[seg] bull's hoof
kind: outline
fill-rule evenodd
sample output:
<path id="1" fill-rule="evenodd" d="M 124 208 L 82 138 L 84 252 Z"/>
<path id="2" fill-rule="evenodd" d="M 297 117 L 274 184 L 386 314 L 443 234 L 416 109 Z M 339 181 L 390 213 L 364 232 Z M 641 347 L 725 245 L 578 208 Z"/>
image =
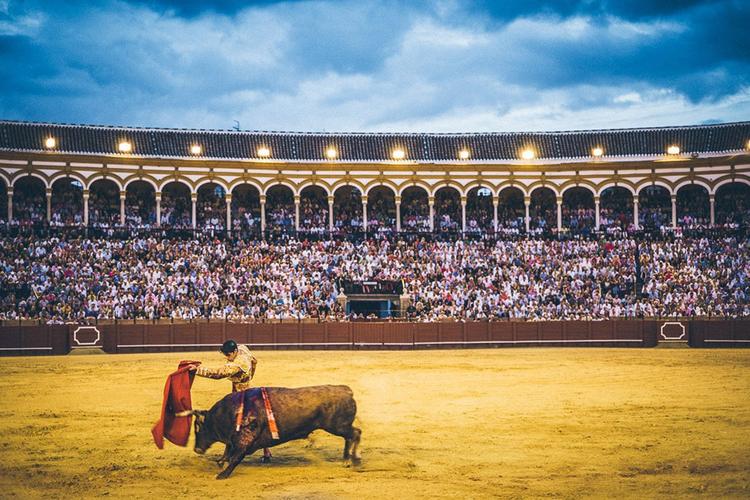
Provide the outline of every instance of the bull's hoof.
<path id="1" fill-rule="evenodd" d="M 351 463 L 353 466 L 357 466 L 361 465 L 362 459 L 361 461 L 361 457 L 352 457 L 351 459 Z"/>
<path id="2" fill-rule="evenodd" d="M 270 456 L 263 456 L 261 459 L 261 463 L 271 463 L 272 459 L 272 457 Z"/>
<path id="3" fill-rule="evenodd" d="M 216 476 L 217 481 L 218 480 L 222 480 L 226 479 L 230 476 L 231 472 L 226 470 L 225 470 L 221 472 Z"/>

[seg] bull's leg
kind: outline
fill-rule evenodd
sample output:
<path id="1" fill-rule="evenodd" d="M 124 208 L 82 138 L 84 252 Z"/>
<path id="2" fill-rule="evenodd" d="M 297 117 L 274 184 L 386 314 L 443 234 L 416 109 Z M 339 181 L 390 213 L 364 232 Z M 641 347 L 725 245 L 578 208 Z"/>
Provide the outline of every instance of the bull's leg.
<path id="1" fill-rule="evenodd" d="M 235 447 L 229 459 L 227 467 L 221 472 L 216 476 L 216 479 L 227 479 L 231 474 L 238 464 L 239 465 L 247 454 L 254 452 L 256 448 Z"/>
<path id="2" fill-rule="evenodd" d="M 358 447 L 360 443 L 361 435 L 361 429 L 352 426 L 352 430 L 351 445 L 350 451 L 353 463 L 357 464 L 361 461 L 361 457 L 359 452 Z"/>
<path id="3" fill-rule="evenodd" d="M 327 432 L 344 438 L 345 442 L 343 456 L 344 460 L 351 458 L 352 462 L 356 464 L 361 460 L 358 450 L 358 446 L 360 442 L 361 434 L 361 430 L 349 424 L 345 426 L 328 428 L 324 428 Z"/>
<path id="4" fill-rule="evenodd" d="M 224 453 L 221 458 L 217 461 L 217 465 L 220 467 L 224 466 L 231 454 L 231 450 L 232 448 L 231 444 L 226 444 Z"/>

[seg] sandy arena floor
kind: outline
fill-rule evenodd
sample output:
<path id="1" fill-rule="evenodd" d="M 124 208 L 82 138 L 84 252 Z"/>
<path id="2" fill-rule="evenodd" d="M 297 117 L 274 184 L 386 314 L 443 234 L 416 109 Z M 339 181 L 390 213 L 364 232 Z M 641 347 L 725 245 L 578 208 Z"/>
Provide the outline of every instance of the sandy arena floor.
<path id="1" fill-rule="evenodd" d="M 204 457 L 191 450 L 168 444 L 162 452 L 154 446 L 149 430 L 159 415 L 164 380 L 182 358 L 220 364 L 219 353 L 100 355 L 31 358 L 0 358 L 0 497 L 181 497 L 341 498 L 520 497 L 640 497 L 671 496 L 750 497 L 750 350 L 630 349 L 528 349 L 391 352 L 259 352 L 258 385 L 297 386 L 331 383 L 351 385 L 359 407 L 363 461 L 360 467 L 347 467 L 340 459 L 342 440 L 319 431 L 309 438 L 274 448 L 274 464 L 260 464 L 258 454 L 248 457 L 227 482 L 214 480 L 222 446 L 214 445 Z M 196 378 L 192 393 L 196 408 L 207 408 L 229 390 L 229 382 Z"/>

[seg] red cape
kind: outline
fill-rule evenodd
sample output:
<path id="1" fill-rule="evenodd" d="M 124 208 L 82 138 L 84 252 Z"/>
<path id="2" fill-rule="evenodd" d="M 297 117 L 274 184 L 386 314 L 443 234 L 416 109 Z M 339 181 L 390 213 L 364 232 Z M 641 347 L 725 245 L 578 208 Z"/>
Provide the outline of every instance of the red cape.
<path id="1" fill-rule="evenodd" d="M 184 360 L 179 363 L 178 370 L 168 376 L 166 382 L 164 390 L 161 417 L 151 430 L 155 444 L 161 450 L 164 446 L 164 438 L 179 446 L 186 446 L 189 438 L 192 422 L 192 416 L 176 417 L 175 413 L 186 410 L 192 410 L 191 395 L 190 391 L 196 373 L 188 370 L 189 365 L 198 365 L 200 361 L 188 361 Z"/>

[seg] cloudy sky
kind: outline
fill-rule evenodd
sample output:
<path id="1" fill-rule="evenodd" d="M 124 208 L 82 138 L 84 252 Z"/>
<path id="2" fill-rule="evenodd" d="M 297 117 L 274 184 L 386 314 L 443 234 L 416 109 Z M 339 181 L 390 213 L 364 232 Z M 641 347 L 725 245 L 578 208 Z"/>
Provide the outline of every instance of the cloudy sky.
<path id="1" fill-rule="evenodd" d="M 245 130 L 441 132 L 562 130 L 695 124 L 750 120 L 750 2 L 743 0 L 524 1 L 314 0 L 310 1 L 110 0 L 91 2 L 76 0 L 0 0 L 0 119 L 163 127 L 232 128 L 237 120 Z"/>

